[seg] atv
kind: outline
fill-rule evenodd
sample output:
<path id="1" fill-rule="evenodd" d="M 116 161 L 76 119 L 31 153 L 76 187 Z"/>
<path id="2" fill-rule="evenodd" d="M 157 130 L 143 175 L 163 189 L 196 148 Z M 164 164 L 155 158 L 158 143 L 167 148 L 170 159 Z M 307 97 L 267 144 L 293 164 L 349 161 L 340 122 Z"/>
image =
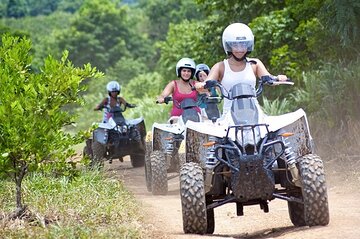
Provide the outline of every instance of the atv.
<path id="1" fill-rule="evenodd" d="M 104 159 L 112 163 L 112 160 L 117 158 L 122 162 L 124 156 L 130 155 L 131 163 L 132 167 L 140 167 L 144 165 L 145 151 L 145 140 L 146 132 L 144 120 L 142 117 L 134 119 L 125 120 L 122 113 L 127 109 L 126 105 L 124 109 L 118 106 L 117 106 L 110 109 L 109 119 L 107 123 L 99 123 L 98 127 L 93 131 L 92 138 L 86 140 L 86 145 L 83 151 L 91 160 L 90 167 L 98 166 L 102 166 L 104 162 Z"/>
<path id="2" fill-rule="evenodd" d="M 168 180 L 178 176 L 180 166 L 185 162 L 184 157 L 185 155 L 179 153 L 179 149 L 184 137 L 185 123 L 189 121 L 198 122 L 203 122 L 203 117 L 196 109 L 200 102 L 196 102 L 192 99 L 186 99 L 179 103 L 174 101 L 175 106 L 184 110 L 183 111 L 182 115 L 178 117 L 176 116 L 169 119 L 167 123 L 154 123 L 152 127 L 152 138 L 151 142 L 148 142 L 147 149 L 147 156 L 145 159 L 145 175 L 147 190 L 154 195 L 163 195 L 167 194 L 168 188 Z M 214 116 L 214 112 L 216 112 L 215 107 L 211 106 L 208 112 Z M 172 100 L 172 97 L 166 97 L 164 103 L 168 104 L 168 102 Z M 214 96 L 212 100 L 218 100 Z"/>
<path id="3" fill-rule="evenodd" d="M 269 201 L 276 199 L 287 200 L 290 220 L 296 226 L 308 226 L 327 225 L 329 221 L 329 214 L 327 190 L 323 163 L 320 157 L 314 153 L 312 140 L 305 112 L 301 109 L 293 112 L 278 116 L 268 116 L 263 113 L 256 98 L 261 95 L 264 85 L 292 84 L 292 82 L 280 82 L 275 78 L 268 76 L 260 78 L 257 91 L 251 85 L 241 84 L 234 85 L 229 94 L 218 81 L 207 81 L 205 87 L 216 85 L 221 89 L 221 94 L 226 98 L 232 100 L 231 110 L 215 122 L 187 122 L 185 136 L 186 163 L 180 168 L 180 192 L 184 232 L 198 234 L 213 234 L 215 227 L 214 209 L 228 203 L 235 203 L 237 216 L 244 216 L 243 206 L 258 205 L 265 213 L 269 212 Z"/>

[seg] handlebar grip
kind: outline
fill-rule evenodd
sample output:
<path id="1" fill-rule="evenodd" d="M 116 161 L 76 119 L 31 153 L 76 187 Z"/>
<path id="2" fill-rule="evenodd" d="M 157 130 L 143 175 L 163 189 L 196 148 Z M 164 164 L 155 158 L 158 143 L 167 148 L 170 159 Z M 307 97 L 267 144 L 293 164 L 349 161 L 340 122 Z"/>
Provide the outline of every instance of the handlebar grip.
<path id="1" fill-rule="evenodd" d="M 157 99 L 155 103 L 158 104 L 159 104 L 163 103 L 168 104 L 170 100 L 171 102 L 172 98 L 171 96 L 166 96 L 168 97 L 165 97 L 163 102 L 159 102 Z"/>
<path id="2" fill-rule="evenodd" d="M 167 104 L 172 100 L 172 97 L 170 96 L 168 96 L 164 98 L 164 103 Z"/>

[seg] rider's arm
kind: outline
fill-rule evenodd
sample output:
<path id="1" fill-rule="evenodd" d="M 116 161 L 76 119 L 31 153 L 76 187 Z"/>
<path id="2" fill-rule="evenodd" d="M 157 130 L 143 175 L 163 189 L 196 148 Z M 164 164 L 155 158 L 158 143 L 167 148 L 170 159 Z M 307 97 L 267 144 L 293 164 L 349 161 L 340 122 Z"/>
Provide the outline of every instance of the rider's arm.
<path id="1" fill-rule="evenodd" d="M 172 81 L 168 83 L 166 87 L 165 87 L 163 91 L 157 99 L 157 102 L 162 103 L 164 103 L 164 98 L 168 96 L 173 93 L 174 89 L 174 81 Z"/>
<path id="2" fill-rule="evenodd" d="M 220 76 L 221 68 L 221 64 L 223 64 L 222 60 L 221 62 L 216 63 L 211 69 L 208 76 L 207 77 L 205 81 L 210 80 L 219 80 L 217 81 L 221 82 Z"/>
<path id="3" fill-rule="evenodd" d="M 252 66 L 254 70 L 255 75 L 259 78 L 266 75 L 271 75 L 268 70 L 267 70 L 265 66 L 259 59 L 255 58 L 248 59 L 256 62 L 256 64 L 252 64 Z M 287 76 L 285 75 L 278 75 L 277 77 L 279 81 L 285 81 L 287 80 Z"/>
<path id="4" fill-rule="evenodd" d="M 119 97 L 119 102 L 120 100 L 121 105 L 123 105 L 129 108 L 133 108 L 137 106 L 136 105 L 128 103 L 123 97 Z"/>
<path id="5" fill-rule="evenodd" d="M 119 97 L 120 104 L 125 105 L 127 104 L 126 100 L 122 97 Z"/>
<path id="6" fill-rule="evenodd" d="M 94 111 L 100 110 L 103 109 L 106 104 L 107 98 L 104 98 L 101 103 L 97 105 L 94 109 Z"/>

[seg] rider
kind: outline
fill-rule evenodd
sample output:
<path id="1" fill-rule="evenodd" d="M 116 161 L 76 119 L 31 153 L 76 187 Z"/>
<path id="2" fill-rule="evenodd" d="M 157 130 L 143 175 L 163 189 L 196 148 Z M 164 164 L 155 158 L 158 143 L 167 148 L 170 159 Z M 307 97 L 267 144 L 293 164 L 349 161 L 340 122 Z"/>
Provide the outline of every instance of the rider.
<path id="1" fill-rule="evenodd" d="M 209 75 L 210 70 L 209 66 L 203 63 L 196 65 L 195 78 L 200 82 L 204 82 L 207 77 L 208 73 Z M 213 86 L 209 91 L 211 92 L 209 93 L 203 93 L 199 94 L 199 98 L 201 98 L 208 95 L 212 97 L 218 97 L 218 94 L 215 88 Z M 207 103 L 203 102 L 198 106 L 201 108 L 206 108 L 206 104 Z"/>
<path id="2" fill-rule="evenodd" d="M 196 65 L 195 76 L 196 80 L 201 82 L 205 81 L 206 78 L 210 71 L 210 70 L 209 66 L 203 63 Z"/>
<path id="3" fill-rule="evenodd" d="M 181 116 L 183 110 L 179 108 L 177 104 L 180 104 L 184 99 L 189 98 L 193 99 L 196 103 L 198 93 L 193 88 L 196 82 L 192 79 L 195 73 L 196 66 L 194 60 L 187 58 L 182 58 L 177 62 L 176 67 L 176 74 L 179 79 L 171 81 L 167 85 L 164 89 L 160 96 L 158 96 L 157 101 L 159 103 L 163 103 L 166 96 L 172 95 L 173 101 L 174 103 L 170 115 L 173 116 Z M 200 108 L 196 107 L 196 111 L 200 112 Z"/>
<path id="4" fill-rule="evenodd" d="M 121 88 L 120 84 L 116 81 L 111 81 L 107 84 L 106 88 L 108 92 L 108 96 L 103 99 L 100 104 L 97 105 L 94 109 L 95 111 L 104 109 L 103 123 L 107 122 L 110 116 L 109 113 L 110 113 L 110 109 L 117 106 L 121 107 L 122 105 L 125 107 L 132 108 L 136 107 L 134 106 L 136 105 L 127 103 L 124 98 L 119 96 L 121 89 Z"/>
<path id="5" fill-rule="evenodd" d="M 226 27 L 222 35 L 222 42 L 223 48 L 227 56 L 227 59 L 217 63 L 212 67 L 210 72 L 206 79 L 207 80 L 218 80 L 228 92 L 236 83 L 246 83 L 251 85 L 255 90 L 256 82 L 256 77 L 260 78 L 266 75 L 271 75 L 261 61 L 256 58 L 250 58 L 246 57 L 254 50 L 254 36 L 251 29 L 246 25 L 242 23 L 233 23 Z M 227 99 L 224 99 L 223 114 L 229 111 L 231 107 L 231 101 Z M 202 90 L 205 84 L 204 82 L 196 83 L 196 88 L 200 91 Z M 287 75 L 278 75 L 277 77 L 279 81 L 287 81 Z"/>

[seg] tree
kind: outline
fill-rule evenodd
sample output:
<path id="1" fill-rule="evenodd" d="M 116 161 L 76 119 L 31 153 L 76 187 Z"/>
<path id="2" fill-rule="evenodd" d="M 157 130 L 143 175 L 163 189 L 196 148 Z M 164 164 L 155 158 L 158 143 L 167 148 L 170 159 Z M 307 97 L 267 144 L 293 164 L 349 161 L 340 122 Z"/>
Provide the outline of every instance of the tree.
<path id="1" fill-rule="evenodd" d="M 166 37 L 166 40 L 157 44 L 160 50 L 161 54 L 159 61 L 159 70 L 164 77 L 164 85 L 169 81 L 176 78 L 175 68 L 176 64 L 181 58 L 186 57 L 201 61 L 202 57 L 207 54 L 207 50 L 201 57 L 197 52 L 201 51 L 197 47 L 197 41 L 196 43 L 198 25 L 195 23 L 191 23 L 185 19 L 182 23 L 178 24 L 170 24 L 168 33 Z M 195 55 L 199 56 L 195 59 L 193 58 Z"/>
<path id="2" fill-rule="evenodd" d="M 198 12 L 196 6 L 195 2 L 192 0 L 142 0 L 140 3 L 140 7 L 143 8 L 148 18 L 148 30 L 149 38 L 154 41 L 164 40 L 168 31 L 169 25 L 170 23 L 175 24 L 182 22 L 183 20 L 200 19 L 203 17 L 202 12 Z"/>
<path id="3" fill-rule="evenodd" d="M 76 66 L 80 66 L 87 62 L 89 62 L 100 70 L 105 71 L 109 67 L 113 66 L 120 59 L 124 57 L 132 57 L 136 58 L 147 59 L 149 52 L 149 44 L 147 44 L 146 36 L 135 31 L 137 23 L 128 17 L 129 8 L 125 6 L 118 7 L 114 2 L 106 0 L 86 0 L 78 12 L 78 16 L 71 23 L 70 29 L 66 29 L 62 32 L 54 35 L 55 38 L 59 39 L 58 44 L 61 49 L 67 49 L 71 53 L 69 57 Z"/>
<path id="4" fill-rule="evenodd" d="M 127 58 L 122 58 L 112 67 L 108 68 L 106 71 L 106 75 L 107 81 L 114 80 L 118 81 L 122 86 L 124 86 L 129 83 L 132 79 L 140 74 L 143 74 L 148 72 L 149 70 L 146 64 L 140 60 L 139 59 Z"/>
<path id="5" fill-rule="evenodd" d="M 81 103 L 79 93 L 85 89 L 78 86 L 85 78 L 101 76 L 96 69 L 87 64 L 82 68 L 75 68 L 67 58 L 67 52 L 64 52 L 60 61 L 56 60 L 50 56 L 44 60 L 44 64 L 39 73 L 32 72 L 30 67 L 32 61 L 30 40 L 6 35 L 2 38 L 2 44 L 0 48 L 0 85 L 3 92 L 0 96 L 0 174 L 14 181 L 16 186 L 16 209 L 13 216 L 17 218 L 25 209 L 21 192 L 22 182 L 27 173 L 51 168 L 53 172 L 62 173 L 60 172 L 71 173 L 71 165 L 66 163 L 66 159 L 73 154 L 71 146 L 79 141 L 81 133 L 73 136 L 63 131 L 63 127 L 73 122 L 76 116 L 64 110 L 69 104 L 76 104 Z"/>
<path id="6" fill-rule="evenodd" d="M 357 57 L 359 53 L 359 48 L 360 44 L 358 40 L 360 33 L 360 2 L 356 0 L 348 0 L 344 1 L 336 0 L 327 0 L 321 9 L 319 16 L 320 19 L 331 33 L 336 35 L 340 40 L 342 46 L 347 50 L 344 54 L 347 59 L 350 56 L 348 55 Z"/>

